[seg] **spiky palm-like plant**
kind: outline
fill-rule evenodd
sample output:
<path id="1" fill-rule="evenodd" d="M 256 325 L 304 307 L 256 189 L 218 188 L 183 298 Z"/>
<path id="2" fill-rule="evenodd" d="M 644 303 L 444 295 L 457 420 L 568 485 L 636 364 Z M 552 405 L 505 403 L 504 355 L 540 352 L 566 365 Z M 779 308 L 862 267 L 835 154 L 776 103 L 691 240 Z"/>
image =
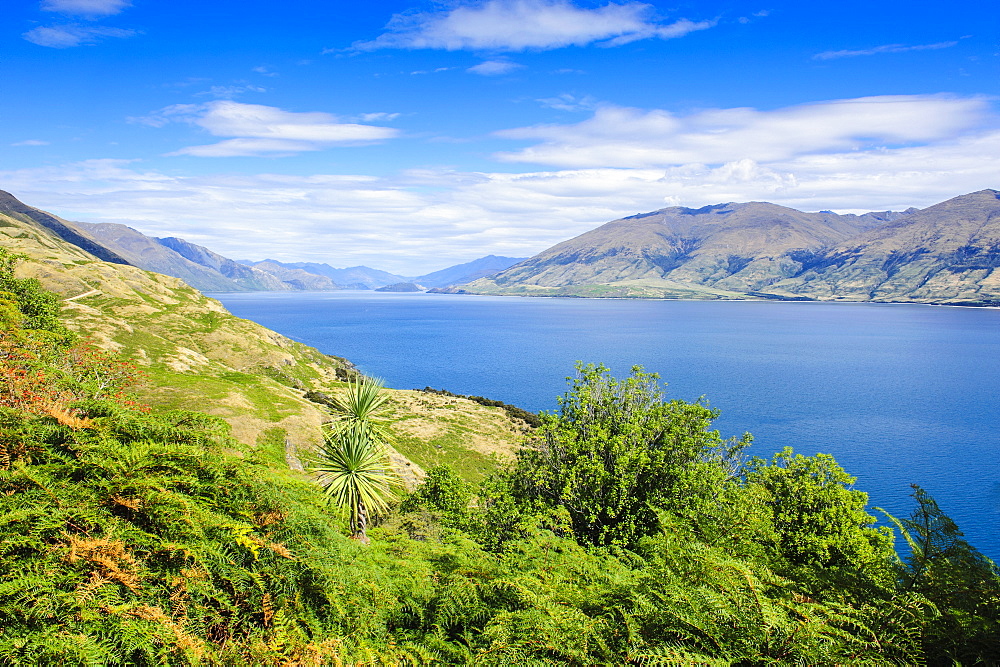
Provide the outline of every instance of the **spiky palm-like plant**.
<path id="1" fill-rule="evenodd" d="M 313 469 L 326 495 L 338 505 L 349 509 L 352 537 L 364 543 L 368 542 L 366 531 L 369 516 L 387 512 L 394 488 L 400 483 L 391 467 L 386 446 L 389 438 L 385 416 L 387 399 L 380 380 L 350 383 L 346 396 L 334 402 L 341 414 L 328 431 L 319 453 L 319 464 Z"/>
<path id="2" fill-rule="evenodd" d="M 348 383 L 347 395 L 332 398 L 332 406 L 338 413 L 333 429 L 334 432 L 350 428 L 368 431 L 373 439 L 383 443 L 388 443 L 390 436 L 387 427 L 388 420 L 386 416 L 388 398 L 384 391 L 384 384 L 380 378 L 368 378 Z"/>

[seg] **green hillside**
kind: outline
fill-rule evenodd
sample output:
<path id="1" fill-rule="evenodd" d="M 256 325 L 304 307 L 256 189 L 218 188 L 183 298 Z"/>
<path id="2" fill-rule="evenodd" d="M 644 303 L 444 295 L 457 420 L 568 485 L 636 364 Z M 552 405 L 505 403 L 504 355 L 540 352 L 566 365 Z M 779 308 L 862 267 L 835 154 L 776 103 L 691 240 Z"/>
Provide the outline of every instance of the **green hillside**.
<path id="1" fill-rule="evenodd" d="M 328 356 L 249 321 L 232 316 L 223 306 L 177 279 L 125 265 L 108 263 L 65 241 L 27 217 L 0 213 L 0 246 L 28 256 L 16 269 L 19 276 L 37 278 L 41 284 L 61 297 L 67 326 L 87 336 L 102 349 L 114 350 L 138 365 L 148 379 L 134 389 L 142 401 L 162 408 L 199 410 L 227 420 L 238 443 L 250 447 L 262 439 L 289 441 L 289 463 L 306 458 L 321 440 L 320 425 L 331 417 L 324 403 L 306 399 L 307 392 L 334 393 L 356 372 L 348 361 Z M 450 462 L 476 480 L 494 467 L 491 451 L 508 457 L 520 438 L 521 429 L 500 410 L 461 399 L 452 400 L 416 392 L 393 391 L 393 403 L 400 425 L 397 464 L 412 483 L 423 474 L 423 469 L 442 462 Z M 481 445 L 482 437 L 463 437 L 470 432 L 489 433 L 493 446 Z M 437 419 L 445 405 L 458 406 L 446 421 Z M 423 439 L 414 438 L 413 432 L 423 433 Z"/>

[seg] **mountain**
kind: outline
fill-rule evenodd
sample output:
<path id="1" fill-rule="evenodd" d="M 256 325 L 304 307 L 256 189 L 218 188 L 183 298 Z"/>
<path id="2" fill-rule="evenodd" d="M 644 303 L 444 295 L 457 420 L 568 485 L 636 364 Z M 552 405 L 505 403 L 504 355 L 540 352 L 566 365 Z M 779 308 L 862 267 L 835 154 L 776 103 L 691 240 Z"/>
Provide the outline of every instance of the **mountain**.
<path id="1" fill-rule="evenodd" d="M 468 283 L 480 278 L 491 276 L 527 259 L 525 258 L 514 258 L 491 255 L 414 278 L 411 281 L 432 288 Z"/>
<path id="2" fill-rule="evenodd" d="M 154 239 L 160 244 L 174 251 L 186 259 L 207 268 L 216 271 L 246 290 L 261 291 L 281 291 L 291 289 L 291 285 L 266 272 L 246 266 L 203 247 L 175 237 Z"/>
<path id="3" fill-rule="evenodd" d="M 418 285 L 411 282 L 403 282 L 376 288 L 375 291 L 380 292 L 386 292 L 409 293 L 422 292 L 426 290 L 426 286 Z"/>
<path id="4" fill-rule="evenodd" d="M 409 280 L 409 278 L 365 266 L 358 266 L 342 269 L 338 269 L 324 263 L 306 262 L 282 262 L 271 259 L 263 261 L 288 269 L 298 269 L 315 275 L 324 276 L 339 285 L 349 289 L 372 289 Z M 251 266 L 258 266 L 258 262 L 247 260 L 240 260 L 240 262 Z"/>
<path id="5" fill-rule="evenodd" d="M 954 198 L 922 210 L 914 210 L 872 230 L 862 233 L 808 257 L 802 256 L 803 270 L 795 276 L 769 286 L 771 292 L 820 299 L 835 299 L 857 301 L 909 301 L 1000 305 L 1000 205 L 1000 191 L 988 189 Z"/>
<path id="6" fill-rule="evenodd" d="M 997 191 L 983 190 L 921 210 L 840 215 L 827 211 L 812 214 L 764 202 L 718 204 L 697 209 L 673 207 L 617 220 L 555 246 L 496 275 L 446 291 L 495 294 L 681 298 L 717 298 L 841 299 L 856 300 L 985 303 L 999 298 L 1000 273 L 994 278 L 999 242 Z"/>
<path id="7" fill-rule="evenodd" d="M 126 259 L 109 248 L 97 242 L 82 232 L 75 224 L 24 204 L 18 200 L 10 193 L 0 190 L 0 213 L 19 220 L 32 223 L 47 230 L 59 238 L 105 261 L 121 264 L 130 264 Z"/>
<path id="8" fill-rule="evenodd" d="M 193 262 L 157 240 L 123 224 L 109 223 L 88 223 L 78 222 L 73 224 L 88 237 L 104 247 L 109 248 L 133 265 L 143 269 L 175 277 L 202 291 L 242 291 L 248 288 L 240 287 L 237 283 L 211 268 Z"/>
<path id="9" fill-rule="evenodd" d="M 325 291 L 341 289 L 339 285 L 333 282 L 330 278 L 297 268 L 290 268 L 282 263 L 270 260 L 253 263 L 252 268 L 266 273 L 291 286 L 295 289 L 313 291 Z"/>
<path id="10" fill-rule="evenodd" d="M 0 191 L 0 212 L 44 227 L 59 238 L 80 248 L 103 260 L 121 264 L 128 264 L 147 270 L 179 278 L 198 290 L 223 292 L 240 291 L 339 290 L 339 286 L 320 276 L 304 273 L 284 273 L 275 267 L 256 268 L 227 258 L 206 248 L 175 237 L 163 238 L 150 237 L 126 225 L 111 223 L 70 222 L 24 204 L 9 193 Z M 276 273 L 287 276 L 287 282 Z"/>
<path id="11" fill-rule="evenodd" d="M 882 222 L 876 216 L 843 216 L 828 212 L 808 213 L 764 202 L 718 204 L 697 209 L 673 207 L 617 220 L 555 246 L 495 276 L 470 283 L 466 291 L 500 294 L 569 294 L 587 296 L 644 296 L 710 298 L 738 298 L 740 294 L 759 290 L 776 281 L 795 275 L 803 268 L 795 253 L 806 251 L 816 252 Z"/>

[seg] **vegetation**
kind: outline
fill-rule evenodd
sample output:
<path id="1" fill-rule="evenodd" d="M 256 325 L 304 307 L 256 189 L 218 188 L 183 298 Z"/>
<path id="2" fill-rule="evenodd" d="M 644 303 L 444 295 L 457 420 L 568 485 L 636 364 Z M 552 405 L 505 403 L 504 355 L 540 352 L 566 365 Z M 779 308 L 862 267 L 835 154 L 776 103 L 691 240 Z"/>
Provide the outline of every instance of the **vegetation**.
<path id="1" fill-rule="evenodd" d="M 538 415 L 517 406 L 507 404 L 501 401 L 480 396 L 455 394 L 447 390 L 441 389 L 434 389 L 428 386 L 421 390 L 425 393 L 467 399 L 484 406 L 491 407 L 499 407 L 503 409 L 512 420 L 520 420 L 532 427 L 537 427 L 541 425 L 541 420 Z"/>
<path id="2" fill-rule="evenodd" d="M 352 538 L 368 544 L 367 529 L 369 516 L 384 514 L 389 510 L 393 487 L 398 485 L 398 479 L 392 471 L 385 447 L 389 437 L 385 416 L 387 399 L 380 381 L 359 381 L 349 383 L 345 398 L 333 403 L 338 411 L 338 420 L 329 429 L 324 443 L 319 452 L 320 463 L 316 468 L 316 473 L 326 495 L 332 498 L 336 504 L 349 510 Z"/>
<path id="3" fill-rule="evenodd" d="M 995 664 L 1000 657 L 1000 571 L 963 539 L 959 530 L 922 489 L 915 489 L 915 512 L 893 522 L 910 547 L 905 559 L 896 556 L 887 530 L 878 528 L 852 478 L 828 456 L 803 457 L 786 450 L 769 460 L 743 458 L 749 437 L 725 440 L 711 426 L 716 414 L 709 406 L 665 399 L 654 376 L 637 369 L 618 380 L 600 366 L 581 366 L 556 414 L 545 415 L 515 459 L 474 487 L 447 466 L 431 468 L 422 486 L 397 501 L 378 491 L 387 511 L 368 531 L 370 546 L 348 538 L 357 532 L 357 517 L 347 521 L 322 487 L 282 468 L 280 427 L 266 429 L 258 447 L 238 455 L 227 422 L 192 411 L 150 409 L 129 395 L 134 369 L 84 345 L 58 321 L 58 304 L 30 281 L 16 282 L 8 263 L 0 263 L 0 572 L 0 663 L 85 665 L 600 664 L 670 665 L 857 664 Z M 345 416 L 331 427 L 329 446 L 379 442 L 379 392 L 375 383 L 353 383 L 336 398 Z"/>

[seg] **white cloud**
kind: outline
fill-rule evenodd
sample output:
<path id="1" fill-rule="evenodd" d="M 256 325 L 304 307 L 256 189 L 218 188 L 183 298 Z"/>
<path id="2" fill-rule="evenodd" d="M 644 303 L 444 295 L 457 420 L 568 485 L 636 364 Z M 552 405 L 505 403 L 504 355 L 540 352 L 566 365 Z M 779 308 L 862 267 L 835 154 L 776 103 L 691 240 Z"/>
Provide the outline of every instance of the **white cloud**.
<path id="1" fill-rule="evenodd" d="M 379 142 L 399 135 L 398 129 L 340 121 L 336 116 L 321 112 L 289 112 L 274 107 L 219 100 L 201 105 L 176 105 L 163 109 L 149 117 L 134 120 L 157 128 L 176 121 L 191 123 L 204 129 L 214 136 L 231 138 L 215 144 L 186 147 L 169 154 L 208 157 L 283 155 L 319 150 L 336 145 L 355 145 Z"/>
<path id="2" fill-rule="evenodd" d="M 714 165 L 696 161 L 659 168 L 585 168 L 516 173 L 476 173 L 441 170 L 411 170 L 387 179 L 363 175 L 213 175 L 179 176 L 142 168 L 126 161 L 100 160 L 53 167 L 0 171 L 0 184 L 27 203 L 76 220 L 123 222 L 155 236 L 180 236 L 232 257 L 322 261 L 341 266 L 363 263 L 408 275 L 425 274 L 429 260 L 442 267 L 491 253 L 524 257 L 616 218 L 675 205 L 694 207 L 730 201 L 768 201 L 809 211 L 829 209 L 844 212 L 924 207 L 963 193 L 1000 185 L 1000 130 L 984 127 L 919 146 L 801 153 L 770 161 L 737 158 Z"/>
<path id="3" fill-rule="evenodd" d="M 520 51 L 531 49 L 543 50 L 596 43 L 606 46 L 615 46 L 638 40 L 653 38 L 670 39 L 715 26 L 715 21 L 696 22 L 684 19 L 667 24 L 656 19 L 653 6 L 639 2 L 611 3 L 591 9 L 578 7 L 569 0 L 488 0 L 459 6 L 441 12 L 396 14 L 387 26 L 387 32 L 372 41 L 355 43 L 356 50 L 373 50 L 382 48 Z"/>
<path id="4" fill-rule="evenodd" d="M 41 10 L 75 15 L 96 16 L 117 14 L 132 5 L 130 0 L 43 0 Z"/>
<path id="5" fill-rule="evenodd" d="M 501 131 L 499 137 L 542 142 L 518 151 L 497 154 L 496 158 L 510 162 L 525 162 L 571 168 L 618 167 L 663 167 L 696 163 L 718 164 L 748 159 L 764 163 L 813 153 L 868 149 L 881 146 L 899 146 L 948 139 L 981 125 L 989 115 L 989 102 L 983 98 L 917 95 L 868 97 L 800 105 L 764 112 L 749 108 L 709 109 L 683 115 L 661 110 L 645 110 L 608 106 L 600 107 L 590 119 L 571 125 L 544 125 Z"/>
<path id="6" fill-rule="evenodd" d="M 958 44 L 957 40 L 930 44 L 909 46 L 900 44 L 890 44 L 859 50 L 849 50 L 827 51 L 815 54 L 813 59 L 824 60 L 835 59 L 849 57 L 866 56 L 887 53 L 900 53 L 914 51 L 935 50 L 953 47 Z"/>
<path id="7" fill-rule="evenodd" d="M 493 76 L 502 75 L 514 71 L 524 66 L 507 60 L 499 59 L 501 60 L 488 60 L 467 69 L 467 71 L 473 73 L 485 76 Z"/>
<path id="8" fill-rule="evenodd" d="M 264 66 L 259 66 L 252 68 L 252 71 L 263 76 L 275 77 L 279 75 L 275 72 L 271 71 L 268 67 Z"/>
<path id="9" fill-rule="evenodd" d="M 9 144 L 12 146 L 43 146 L 50 145 L 49 141 L 29 139 Z"/>
<path id="10" fill-rule="evenodd" d="M 28 41 L 41 46 L 56 48 L 67 48 L 87 44 L 93 44 L 101 41 L 106 38 L 124 38 L 133 36 L 138 33 L 133 30 L 98 26 L 89 26 L 73 24 L 56 26 L 40 26 L 25 33 L 21 36 Z"/>

